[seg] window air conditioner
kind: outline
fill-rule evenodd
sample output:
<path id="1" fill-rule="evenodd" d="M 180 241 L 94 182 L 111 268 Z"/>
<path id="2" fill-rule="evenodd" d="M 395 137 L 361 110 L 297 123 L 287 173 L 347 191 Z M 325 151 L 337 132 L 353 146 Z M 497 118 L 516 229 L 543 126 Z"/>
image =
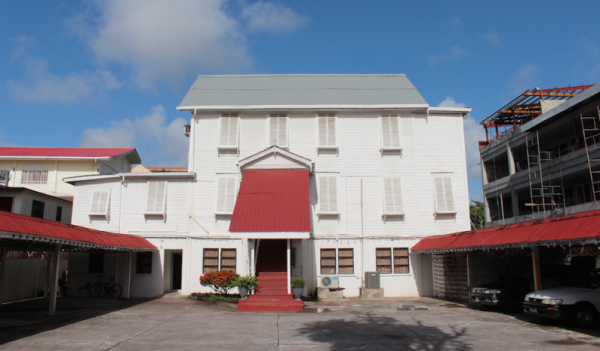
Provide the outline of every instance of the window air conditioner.
<path id="1" fill-rule="evenodd" d="M 339 280 L 337 276 L 321 276 L 320 278 L 319 276 L 320 286 L 323 288 L 339 288 Z"/>

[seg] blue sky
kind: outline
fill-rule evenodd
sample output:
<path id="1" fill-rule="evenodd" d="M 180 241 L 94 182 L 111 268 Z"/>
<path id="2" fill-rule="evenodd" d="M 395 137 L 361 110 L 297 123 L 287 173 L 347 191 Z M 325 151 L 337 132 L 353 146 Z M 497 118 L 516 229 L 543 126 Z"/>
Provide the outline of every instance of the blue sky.
<path id="1" fill-rule="evenodd" d="M 465 125 L 471 198 L 481 199 L 481 185 L 476 141 L 484 138 L 483 129 L 476 123 L 526 89 L 596 83 L 600 81 L 600 1 L 559 2 L 509 1 L 496 2 L 468 1 L 225 1 L 221 0 L 187 1 L 130 0 L 126 1 L 2 1 L 0 5 L 0 90 L 2 146 L 132 146 L 138 149 L 146 165 L 185 165 L 187 152 L 181 126 L 189 119 L 189 113 L 174 110 L 198 74 L 257 73 L 405 73 L 430 105 L 467 106 L 474 109 Z"/>

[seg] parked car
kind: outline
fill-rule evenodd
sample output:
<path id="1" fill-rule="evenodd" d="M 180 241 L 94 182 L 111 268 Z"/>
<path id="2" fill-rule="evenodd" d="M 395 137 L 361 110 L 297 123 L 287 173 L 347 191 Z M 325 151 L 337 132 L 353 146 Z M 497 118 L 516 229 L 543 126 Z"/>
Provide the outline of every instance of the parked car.
<path id="1" fill-rule="evenodd" d="M 507 309 L 511 311 L 522 311 L 522 303 L 526 294 L 532 290 L 528 288 L 530 283 L 526 280 L 514 280 L 510 281 L 496 281 L 483 284 L 479 284 L 471 290 L 470 301 L 473 304 L 494 308 L 498 307 Z"/>
<path id="2" fill-rule="evenodd" d="M 600 309 L 600 269 L 592 269 L 580 275 L 571 281 L 566 283 L 563 287 L 532 292 L 526 295 L 523 303 L 525 312 L 534 315 L 545 318 L 560 319 L 566 319 L 570 320 L 580 327 L 588 327 L 593 325 L 599 320 L 598 313 Z"/>

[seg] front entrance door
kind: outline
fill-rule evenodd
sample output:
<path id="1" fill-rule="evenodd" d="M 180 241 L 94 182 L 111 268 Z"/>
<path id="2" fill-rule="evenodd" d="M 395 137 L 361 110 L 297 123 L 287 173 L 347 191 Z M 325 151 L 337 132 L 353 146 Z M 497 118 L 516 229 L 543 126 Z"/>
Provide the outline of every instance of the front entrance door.
<path id="1" fill-rule="evenodd" d="M 173 253 L 172 256 L 172 290 L 179 290 L 181 289 L 182 279 L 182 253 Z"/>
<path id="2" fill-rule="evenodd" d="M 258 245 L 258 252 L 256 266 L 257 275 L 263 272 L 287 272 L 287 239 L 261 239 Z"/>

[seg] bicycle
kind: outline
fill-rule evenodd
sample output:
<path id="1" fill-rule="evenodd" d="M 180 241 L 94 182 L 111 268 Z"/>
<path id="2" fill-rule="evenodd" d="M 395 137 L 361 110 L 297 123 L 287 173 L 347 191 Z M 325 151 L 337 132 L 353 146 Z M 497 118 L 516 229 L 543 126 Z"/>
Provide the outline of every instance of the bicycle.
<path id="1" fill-rule="evenodd" d="M 102 279 L 105 275 L 98 275 L 100 279 L 98 283 L 92 284 L 89 288 L 89 293 L 91 297 L 99 297 L 104 289 L 105 293 L 112 298 L 120 298 L 122 291 L 122 287 L 118 284 L 113 283 L 114 277 L 110 277 L 110 282 L 108 283 L 103 282 Z"/>

